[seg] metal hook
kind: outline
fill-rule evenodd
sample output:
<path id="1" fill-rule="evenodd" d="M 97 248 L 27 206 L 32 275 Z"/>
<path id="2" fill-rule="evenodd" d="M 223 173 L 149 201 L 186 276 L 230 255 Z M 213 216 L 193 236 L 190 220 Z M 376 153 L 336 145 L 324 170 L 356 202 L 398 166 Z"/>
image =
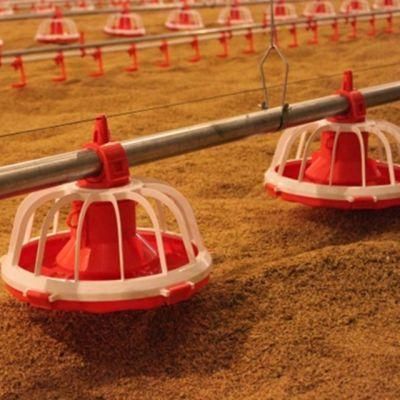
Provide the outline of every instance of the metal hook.
<path id="1" fill-rule="evenodd" d="M 270 0 L 270 7 L 271 25 L 270 34 L 270 44 L 268 48 L 262 58 L 259 65 L 262 83 L 264 94 L 264 100 L 261 106 L 263 110 L 264 109 L 269 109 L 269 104 L 268 93 L 264 66 L 270 54 L 274 51 L 276 52 L 284 65 L 285 69 L 284 80 L 282 95 L 282 100 L 281 104 L 283 110 L 287 109 L 287 105 L 285 108 L 285 104 L 287 92 L 288 79 L 289 69 L 289 64 L 284 54 L 280 51 L 279 47 L 276 42 L 276 30 L 274 12 L 274 0 Z"/>

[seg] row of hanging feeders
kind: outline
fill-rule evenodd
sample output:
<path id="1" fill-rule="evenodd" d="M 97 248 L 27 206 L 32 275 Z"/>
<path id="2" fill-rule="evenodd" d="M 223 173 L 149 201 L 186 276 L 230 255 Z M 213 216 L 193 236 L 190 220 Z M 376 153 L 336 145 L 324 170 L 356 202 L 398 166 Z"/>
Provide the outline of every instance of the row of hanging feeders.
<path id="1" fill-rule="evenodd" d="M 331 1 L 327 0 L 315 0 L 310 2 L 306 3 L 303 13 L 304 16 L 306 17 L 331 16 L 335 16 L 336 12 L 334 6 Z"/>
<path id="2" fill-rule="evenodd" d="M 285 200 L 301 203 L 309 206 L 348 209 L 378 209 L 400 205 L 400 164 L 395 163 L 394 154 L 400 155 L 400 128 L 385 121 L 373 121 L 365 118 L 366 110 L 362 94 L 353 89 L 352 74 L 348 70 L 344 75 L 340 94 L 348 98 L 351 109 L 347 114 L 288 129 L 281 136 L 271 165 L 265 175 L 265 186 L 268 192 L 278 196 Z M 315 150 L 315 145 L 320 148 Z"/>
<path id="3" fill-rule="evenodd" d="M 2 258 L 1 267 L 2 277 L 9 292 L 18 299 L 37 307 L 56 310 L 93 312 L 98 313 L 126 310 L 153 308 L 186 300 L 207 284 L 211 266 L 211 258 L 202 241 L 192 209 L 187 201 L 178 191 L 164 183 L 153 180 L 130 178 L 127 158 L 123 147 L 118 143 L 109 143 L 109 134 L 105 117 L 99 117 L 96 122 L 93 142 L 86 147 L 97 153 L 102 161 L 103 168 L 100 176 L 31 193 L 19 207 L 16 215 L 8 253 Z M 48 210 L 40 229 L 39 237 L 32 237 L 32 228 L 46 205 Z M 136 221 L 146 219 L 149 227 L 139 228 Z M 177 232 L 172 232 L 167 228 L 172 224 L 177 227 Z M 65 208 L 70 208 L 68 216 L 63 219 Z"/>
<path id="4" fill-rule="evenodd" d="M 123 10 L 120 14 L 110 15 L 104 28 L 104 32 L 109 35 L 113 36 L 122 37 L 136 37 L 145 35 L 146 31 L 143 22 L 141 18 L 138 14 L 131 13 L 127 10 Z"/>
<path id="5" fill-rule="evenodd" d="M 4 16 L 13 15 L 14 13 L 14 11 L 11 5 L 8 1 L 2 0 L 0 0 L 0 16 Z"/>
<path id="6" fill-rule="evenodd" d="M 64 18 L 60 9 L 57 9 L 52 18 L 44 20 L 39 26 L 35 39 L 37 42 L 47 44 L 68 44 L 76 42 L 80 40 L 80 34 L 75 23 L 72 19 Z"/>
<path id="7" fill-rule="evenodd" d="M 33 12 L 38 14 L 51 13 L 56 11 L 56 8 L 55 3 L 49 0 L 36 0 L 32 5 L 32 10 Z"/>
<path id="8" fill-rule="evenodd" d="M 370 11 L 370 6 L 368 0 L 344 0 L 341 4 L 340 8 L 340 12 L 346 14 L 351 14 L 351 15 L 368 12 Z"/>
<path id="9" fill-rule="evenodd" d="M 186 0 L 185 0 L 183 4 L 182 8 L 171 11 L 167 18 L 165 25 L 167 28 L 174 31 L 179 30 L 191 30 L 202 29 L 204 26 L 202 18 L 200 13 L 196 10 L 191 9 L 189 5 Z"/>
<path id="10" fill-rule="evenodd" d="M 246 7 L 240 6 L 238 0 L 234 0 L 234 3 L 228 7 L 222 9 L 219 15 L 217 22 L 222 25 L 225 25 L 229 26 L 233 25 L 252 24 L 254 21 L 250 9 Z"/>

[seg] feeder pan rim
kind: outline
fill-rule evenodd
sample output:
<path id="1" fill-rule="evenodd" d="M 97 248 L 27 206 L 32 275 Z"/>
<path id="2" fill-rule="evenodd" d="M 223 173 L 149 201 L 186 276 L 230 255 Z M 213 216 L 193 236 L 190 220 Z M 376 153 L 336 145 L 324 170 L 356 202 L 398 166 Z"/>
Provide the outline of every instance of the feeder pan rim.
<path id="1" fill-rule="evenodd" d="M 7 255 L 1 258 L 1 273 L 3 281 L 9 286 L 25 294 L 29 291 L 35 291 L 41 293 L 48 293 L 53 302 L 57 300 L 89 302 L 135 300 L 149 298 L 160 295 L 166 297 L 166 290 L 178 282 L 190 283 L 194 285 L 208 277 L 212 267 L 211 258 L 207 250 L 202 250 L 197 254 L 195 262 L 189 263 L 182 267 L 170 271 L 166 274 L 161 273 L 152 275 L 126 279 L 100 280 L 80 280 L 56 278 L 43 275 L 36 276 L 31 272 L 17 265 L 11 263 L 11 255 Z M 139 229 L 140 232 L 153 232 L 153 229 Z"/>

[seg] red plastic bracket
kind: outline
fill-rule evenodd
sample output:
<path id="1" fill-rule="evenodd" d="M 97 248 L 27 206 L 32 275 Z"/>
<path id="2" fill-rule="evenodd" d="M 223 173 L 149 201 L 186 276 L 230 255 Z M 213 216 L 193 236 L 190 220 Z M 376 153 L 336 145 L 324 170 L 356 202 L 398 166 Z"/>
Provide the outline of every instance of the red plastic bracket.
<path id="1" fill-rule="evenodd" d="M 349 39 L 356 39 L 357 37 L 357 17 L 354 16 L 350 21 L 351 30 L 348 36 Z"/>
<path id="2" fill-rule="evenodd" d="M 138 70 L 139 68 L 137 52 L 137 49 L 135 44 L 132 44 L 128 51 L 128 55 L 130 56 L 132 60 L 132 64 L 128 67 L 125 68 L 125 71 L 130 72 L 134 72 Z"/>
<path id="3" fill-rule="evenodd" d="M 64 56 L 62 51 L 60 51 L 56 56 L 54 59 L 55 64 L 60 67 L 60 75 L 52 78 L 53 81 L 56 82 L 62 82 L 66 81 L 67 77 L 65 62 Z"/>
<path id="4" fill-rule="evenodd" d="M 20 81 L 12 84 L 12 88 L 20 89 L 26 86 L 27 84 L 27 80 L 25 71 L 22 57 L 20 56 L 16 56 L 15 60 L 11 63 L 11 66 L 17 71 L 19 71 L 20 77 Z"/>
<path id="5" fill-rule="evenodd" d="M 254 37 L 253 30 L 250 28 L 249 27 L 247 34 L 246 32 L 245 38 L 247 42 L 247 47 L 244 51 L 245 54 L 254 54 L 255 52 L 254 41 Z"/>
<path id="6" fill-rule="evenodd" d="M 369 18 L 369 23 L 371 28 L 368 32 L 368 35 L 372 37 L 376 36 L 376 20 L 375 15 L 372 15 L 370 19 Z"/>
<path id="7" fill-rule="evenodd" d="M 299 46 L 298 42 L 297 27 L 295 23 L 294 22 L 290 28 L 289 27 L 289 32 L 292 38 L 292 42 L 289 45 L 290 48 L 296 48 Z"/>
<path id="8" fill-rule="evenodd" d="M 191 43 L 191 46 L 194 51 L 194 55 L 189 59 L 189 62 L 194 63 L 195 63 L 201 60 L 201 56 L 199 42 L 197 35 L 196 37 L 195 35 Z"/>
<path id="9" fill-rule="evenodd" d="M 333 122 L 346 123 L 356 123 L 365 121 L 366 111 L 366 106 L 364 97 L 361 92 L 354 89 L 353 82 L 353 75 L 351 70 L 344 71 L 341 88 L 336 93 L 346 98 L 349 104 L 349 108 L 347 112 L 343 114 L 333 117 L 328 119 Z"/>
<path id="10" fill-rule="evenodd" d="M 125 150 L 119 142 L 110 142 L 111 138 L 110 131 L 109 131 L 106 117 L 103 115 L 96 118 L 95 127 L 93 134 L 93 141 L 83 146 L 86 148 L 96 152 L 102 164 L 102 171 L 98 176 L 87 178 L 79 181 L 78 183 L 80 187 L 90 188 L 94 189 L 116 187 L 128 184 L 130 180 L 129 165 Z"/>
<path id="11" fill-rule="evenodd" d="M 386 18 L 387 24 L 387 26 L 385 30 L 385 33 L 392 34 L 394 32 L 393 27 L 393 17 L 392 13 L 389 13 L 388 17 Z"/>
<path id="12" fill-rule="evenodd" d="M 167 41 L 165 40 L 164 40 L 159 47 L 163 57 L 163 61 L 162 59 L 161 62 L 158 62 L 158 66 L 159 66 L 162 68 L 168 68 L 171 66 L 170 59 L 169 45 Z"/>
<path id="13" fill-rule="evenodd" d="M 307 25 L 306 30 L 312 32 L 312 38 L 308 40 L 308 44 L 313 45 L 317 45 L 319 44 L 318 31 L 318 25 L 317 21 L 310 19 L 309 19 L 307 23 Z"/>
<path id="14" fill-rule="evenodd" d="M 223 58 L 227 58 L 229 55 L 229 38 L 226 32 L 223 32 L 221 35 L 220 39 L 219 37 L 219 42 L 221 43 L 223 51 L 222 53 L 218 54 L 218 57 Z"/>
<path id="15" fill-rule="evenodd" d="M 79 44 L 84 45 L 85 43 L 85 36 L 84 32 L 80 32 Z M 85 57 L 86 55 L 86 49 L 82 47 L 80 49 L 81 55 L 80 53 L 81 57 Z"/>
<path id="16" fill-rule="evenodd" d="M 339 26 L 338 19 L 337 21 L 336 17 L 331 25 L 331 26 L 333 30 L 333 35 L 332 33 L 331 40 L 334 42 L 338 42 L 340 38 Z"/>
<path id="17" fill-rule="evenodd" d="M 104 75 L 104 66 L 102 52 L 101 47 L 97 48 L 96 49 L 92 54 L 93 59 L 97 62 L 98 66 L 98 70 L 90 73 L 89 76 L 96 78 L 100 77 Z"/>

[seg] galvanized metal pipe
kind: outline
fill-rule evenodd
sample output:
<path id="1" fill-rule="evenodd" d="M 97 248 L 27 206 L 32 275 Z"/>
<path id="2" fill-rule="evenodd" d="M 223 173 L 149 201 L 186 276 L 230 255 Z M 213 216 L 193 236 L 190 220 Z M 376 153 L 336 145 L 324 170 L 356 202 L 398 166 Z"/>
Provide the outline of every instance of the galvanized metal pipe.
<path id="1" fill-rule="evenodd" d="M 173 130 L 122 142 L 131 166 L 133 166 L 195 151 L 242 139 L 256 134 L 272 132 L 282 129 L 282 107 L 274 108 L 198 125 Z M 44 187 L 72 181 L 97 174 L 101 171 L 101 164 L 96 154 L 88 150 L 82 150 L 11 165 L 0 168 L 0 199 Z M 348 105 L 346 98 L 338 95 L 324 97 L 292 104 L 284 120 L 284 127 L 293 126 L 346 112 Z M 359 90 L 364 94 L 367 107 L 377 106 L 391 102 L 400 100 L 400 81 Z"/>
<path id="2" fill-rule="evenodd" d="M 201 29 L 190 31 L 166 33 L 133 38 L 125 38 L 112 40 L 100 41 L 82 44 L 75 44 L 63 46 L 51 46 L 26 49 L 21 49 L 2 52 L 2 60 L 6 63 L 10 62 L 13 57 L 20 56 L 25 56 L 25 61 L 41 59 L 51 59 L 58 53 L 62 51 L 65 56 L 73 56 L 80 55 L 80 50 L 90 50 L 98 48 L 106 49 L 108 48 L 126 46 L 120 49 L 125 51 L 130 45 L 134 44 L 138 45 L 148 43 L 153 43 L 157 45 L 161 42 L 167 40 L 174 44 L 174 40 L 178 43 L 184 43 L 178 39 L 185 39 L 190 40 L 195 37 L 207 37 L 211 38 L 218 34 L 227 33 L 232 33 L 245 34 L 250 28 L 254 32 L 268 32 L 270 28 L 260 23 L 255 23 L 236 26 Z M 343 15 L 320 17 L 314 18 L 313 21 L 317 22 L 321 25 L 328 24 L 336 20 L 346 20 L 355 18 L 359 21 L 365 21 L 373 16 L 378 19 L 387 17 L 392 14 L 395 17 L 400 15 L 400 7 L 391 11 L 375 11 L 362 13 L 352 16 Z M 310 19 L 302 17 L 292 21 L 275 21 L 276 27 L 286 27 L 295 24 L 299 27 L 306 27 L 310 23 Z M 32 57 L 45 54 L 49 57 Z"/>

